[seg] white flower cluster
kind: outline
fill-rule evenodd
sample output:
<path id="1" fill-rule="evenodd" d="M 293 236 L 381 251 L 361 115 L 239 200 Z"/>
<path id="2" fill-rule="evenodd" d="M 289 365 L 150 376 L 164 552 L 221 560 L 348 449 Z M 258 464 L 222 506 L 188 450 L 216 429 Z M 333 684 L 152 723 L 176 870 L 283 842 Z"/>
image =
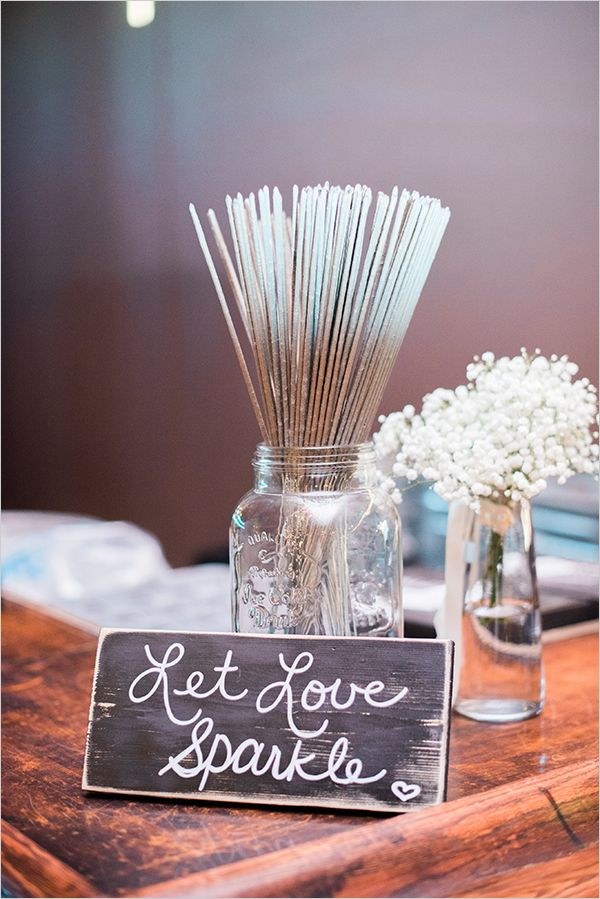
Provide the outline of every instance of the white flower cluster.
<path id="1" fill-rule="evenodd" d="M 433 480 L 435 491 L 448 500 L 461 499 L 477 510 L 481 497 L 505 503 L 535 496 L 545 488 L 547 478 L 556 477 L 561 484 L 576 472 L 598 473 L 598 433 L 591 430 L 597 417 L 596 389 L 587 378 L 572 381 L 579 368 L 567 356 L 544 358 L 537 349 L 531 356 L 523 349 L 520 356 L 496 358 L 488 351 L 467 366 L 467 384 L 459 386 L 454 391 L 440 388 L 425 396 L 421 413 L 417 414 L 412 406 L 405 407 L 403 411 L 380 417 L 381 428 L 374 439 L 382 470 L 390 456 L 397 455 L 391 474 L 382 479 L 397 502 L 400 498 L 394 478 Z"/>

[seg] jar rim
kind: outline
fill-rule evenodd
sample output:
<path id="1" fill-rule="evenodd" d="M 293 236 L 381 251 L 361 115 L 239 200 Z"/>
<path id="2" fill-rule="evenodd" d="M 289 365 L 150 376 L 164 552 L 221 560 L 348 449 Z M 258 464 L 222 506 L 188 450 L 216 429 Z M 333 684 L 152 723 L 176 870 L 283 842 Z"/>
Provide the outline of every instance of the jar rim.
<path id="1" fill-rule="evenodd" d="M 305 452 L 314 453 L 312 452 L 337 451 L 357 451 L 373 449 L 374 447 L 373 441 L 367 441 L 355 444 L 291 445 L 277 445 L 264 443 L 260 443 L 256 446 L 257 451 L 266 452 L 290 452 L 295 451 L 300 453 Z"/>
<path id="2" fill-rule="evenodd" d="M 348 445 L 318 446 L 302 446 L 298 447 L 286 446 L 274 446 L 266 444 L 258 444 L 253 460 L 253 466 L 258 469 L 264 466 L 279 468 L 295 467 L 310 468 L 314 473 L 316 469 L 329 469 L 333 466 L 344 468 L 375 464 L 376 458 L 375 449 L 372 441 L 359 444 Z"/>

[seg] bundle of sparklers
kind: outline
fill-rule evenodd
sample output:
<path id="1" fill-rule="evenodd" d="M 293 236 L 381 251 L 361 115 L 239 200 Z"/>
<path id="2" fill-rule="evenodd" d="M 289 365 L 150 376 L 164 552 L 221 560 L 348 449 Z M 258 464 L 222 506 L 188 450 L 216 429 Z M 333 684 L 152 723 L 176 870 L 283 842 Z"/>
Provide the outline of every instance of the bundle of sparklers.
<path id="1" fill-rule="evenodd" d="M 245 351 L 194 206 L 190 204 L 190 212 L 227 324 L 265 444 L 284 447 L 349 446 L 368 440 L 389 376 L 450 216 L 439 200 L 395 187 L 389 196 L 379 192 L 371 215 L 372 191 L 363 185 L 341 188 L 327 185 L 293 189 L 291 217 L 285 215 L 280 190 L 264 187 L 256 196 L 226 198 L 232 249 L 231 254 L 213 210 L 208 217 L 245 337 Z"/>

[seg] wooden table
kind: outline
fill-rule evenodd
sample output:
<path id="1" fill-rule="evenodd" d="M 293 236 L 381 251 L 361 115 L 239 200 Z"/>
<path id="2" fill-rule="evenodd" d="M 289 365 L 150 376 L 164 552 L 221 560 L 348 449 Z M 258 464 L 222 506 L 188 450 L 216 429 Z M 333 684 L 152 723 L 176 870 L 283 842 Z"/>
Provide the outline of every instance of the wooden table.
<path id="1" fill-rule="evenodd" d="M 597 897 L 597 746 L 596 635 L 578 635 L 545 646 L 548 704 L 541 717 L 515 725 L 482 725 L 454 715 L 450 757 L 449 802 L 435 808 L 393 817 L 178 802 L 138 801 L 81 793 L 80 784 L 96 638 L 94 632 L 18 602 L 6 602 L 3 620 L 4 673 L 3 864 L 4 888 L 12 896 L 187 896 L 301 896 L 476 896 Z"/>

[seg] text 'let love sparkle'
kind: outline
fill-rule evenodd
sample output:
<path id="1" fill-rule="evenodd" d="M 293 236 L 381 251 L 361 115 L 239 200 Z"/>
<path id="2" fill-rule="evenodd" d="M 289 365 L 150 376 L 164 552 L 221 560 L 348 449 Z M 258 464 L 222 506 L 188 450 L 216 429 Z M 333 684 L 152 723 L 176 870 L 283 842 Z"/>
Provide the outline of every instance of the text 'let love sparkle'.
<path id="1" fill-rule="evenodd" d="M 269 773 L 275 780 L 289 782 L 294 778 L 310 781 L 329 780 L 339 785 L 364 784 L 380 780 L 387 774 L 386 769 L 363 774 L 363 763 L 360 758 L 350 757 L 350 741 L 344 736 L 337 737 L 327 756 L 315 765 L 316 752 L 305 751 L 304 743 L 326 734 L 330 719 L 321 711 L 327 700 L 333 710 L 348 710 L 358 700 L 375 709 L 396 705 L 408 695 L 408 687 L 403 687 L 389 698 L 382 698 L 386 688 L 381 680 L 373 680 L 363 687 L 351 681 L 344 684 L 339 677 L 327 685 L 315 677 L 299 687 L 298 676 L 310 671 L 315 660 L 311 652 L 299 652 L 289 664 L 281 652 L 277 659 L 284 675 L 281 679 L 268 683 L 259 691 L 253 704 L 258 714 L 265 715 L 279 707 L 285 710 L 288 727 L 296 738 L 292 750 L 285 753 L 277 743 L 267 747 L 264 743 L 249 737 L 234 746 L 227 734 L 215 731 L 214 718 L 204 714 L 200 705 L 190 717 L 180 718 L 174 710 L 178 696 L 201 701 L 213 696 L 228 703 L 248 702 L 248 689 L 234 688 L 233 681 L 240 683 L 239 667 L 234 664 L 232 649 L 227 651 L 222 665 L 215 665 L 212 670 L 217 677 L 209 687 L 204 672 L 195 669 L 186 678 L 184 687 L 172 686 L 173 677 L 185 654 L 184 646 L 176 641 L 157 659 L 148 644 L 143 647 L 150 666 L 135 677 L 129 688 L 129 699 L 137 705 L 146 702 L 159 691 L 166 715 L 174 726 L 191 728 L 188 745 L 170 757 L 158 773 L 162 776 L 170 770 L 183 778 L 199 777 L 198 790 L 203 790 L 210 776 L 229 770 L 236 775 L 250 773 L 258 778 Z M 311 729 L 301 727 L 298 717 L 316 719 Z"/>

